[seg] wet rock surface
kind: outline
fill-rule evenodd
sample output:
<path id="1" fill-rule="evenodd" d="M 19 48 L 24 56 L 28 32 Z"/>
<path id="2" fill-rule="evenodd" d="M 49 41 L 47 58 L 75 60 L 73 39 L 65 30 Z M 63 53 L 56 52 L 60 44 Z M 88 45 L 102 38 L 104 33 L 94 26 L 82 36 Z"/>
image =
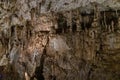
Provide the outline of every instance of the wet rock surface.
<path id="1" fill-rule="evenodd" d="M 120 5 L 119 1 L 115 0 L 57 0 L 10 0 L 12 1 L 6 0 L 0 0 L 0 80 L 119 80 L 120 78 L 120 47 L 120 13 L 119 9 Z"/>

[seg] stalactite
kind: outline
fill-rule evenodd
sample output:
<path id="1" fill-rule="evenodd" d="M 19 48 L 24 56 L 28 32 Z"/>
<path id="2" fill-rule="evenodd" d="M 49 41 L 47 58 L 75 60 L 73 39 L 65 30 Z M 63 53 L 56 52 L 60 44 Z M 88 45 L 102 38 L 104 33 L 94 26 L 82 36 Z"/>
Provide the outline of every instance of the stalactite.
<path id="1" fill-rule="evenodd" d="M 37 6 L 38 15 L 40 15 L 40 6 L 41 6 L 39 2 L 38 1 Z"/>
<path id="2" fill-rule="evenodd" d="M 103 20 L 105 25 L 104 25 L 107 30 L 108 25 L 107 27 L 106 20 L 106 16 L 104 11 L 103 17 L 104 15 L 104 20 Z"/>
<path id="3" fill-rule="evenodd" d="M 111 25 L 111 31 L 114 32 L 114 26 L 115 28 L 114 23 L 112 20 Z"/>
<path id="4" fill-rule="evenodd" d="M 116 10 L 116 15 L 118 18 L 118 10 Z"/>
<path id="5" fill-rule="evenodd" d="M 69 31 L 72 32 L 72 11 L 70 11 L 68 17 L 69 15 L 68 19 L 69 17 L 69 27 L 70 25 Z"/>
<path id="6" fill-rule="evenodd" d="M 118 30 L 120 30 L 120 16 L 118 19 Z"/>
<path id="7" fill-rule="evenodd" d="M 10 54 L 11 46 L 11 39 L 9 39 L 8 46 L 8 51 L 7 56 L 9 52 Z"/>
<path id="8" fill-rule="evenodd" d="M 54 29 L 58 29 L 57 17 L 55 13 L 53 11 L 52 13 L 52 21 L 54 28 Z"/>
<path id="9" fill-rule="evenodd" d="M 3 6 L 4 10 L 6 6 L 6 5 L 4 1 Z"/>
<path id="10" fill-rule="evenodd" d="M 95 5 L 94 8 L 94 18 L 99 19 L 99 12 L 100 12 L 97 5 Z"/>
<path id="11" fill-rule="evenodd" d="M 27 38 L 26 32 L 26 28 L 25 23 L 23 28 L 22 35 L 22 44 L 24 50 L 25 48 L 25 42 Z"/>
<path id="12" fill-rule="evenodd" d="M 108 32 L 111 33 L 111 25 L 108 25 Z"/>
<path id="13" fill-rule="evenodd" d="M 81 26 L 80 21 L 81 23 L 81 17 L 79 9 L 80 11 L 79 7 L 77 10 L 77 17 L 78 17 L 76 21 L 77 31 L 79 32 L 81 30 Z"/>

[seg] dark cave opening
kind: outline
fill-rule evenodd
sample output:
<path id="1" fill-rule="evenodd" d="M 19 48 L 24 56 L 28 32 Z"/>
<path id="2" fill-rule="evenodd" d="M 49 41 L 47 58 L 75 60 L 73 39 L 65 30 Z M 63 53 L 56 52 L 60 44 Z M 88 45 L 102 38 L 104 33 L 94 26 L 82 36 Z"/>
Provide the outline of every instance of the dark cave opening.
<path id="1" fill-rule="evenodd" d="M 46 48 L 45 50 L 44 48 L 43 53 L 40 60 L 40 66 L 36 68 L 35 73 L 35 75 L 30 79 L 33 80 L 34 78 L 34 77 L 38 80 L 45 80 L 43 73 L 44 63 L 44 62 L 46 55 L 45 56 L 46 52 Z"/>
<path id="2" fill-rule="evenodd" d="M 89 29 L 91 27 L 94 17 L 94 13 L 93 12 L 91 13 L 83 13 L 79 14 L 82 16 L 81 27 L 81 29 L 84 30 L 87 28 Z"/>
<path id="3" fill-rule="evenodd" d="M 34 77 L 37 79 L 38 80 L 45 80 L 44 76 L 43 75 L 43 67 L 44 61 L 42 60 L 43 58 L 41 60 L 41 65 L 40 66 L 36 68 L 35 75 L 32 79 L 31 77 L 31 80 L 33 80 Z"/>
<path id="4" fill-rule="evenodd" d="M 72 22 L 72 32 L 75 33 L 77 29 L 76 23 L 74 22 Z"/>
<path id="5" fill-rule="evenodd" d="M 11 26 L 11 36 L 14 36 L 15 32 L 15 26 Z"/>
<path id="6" fill-rule="evenodd" d="M 58 25 L 58 29 L 56 29 L 56 33 L 58 34 L 62 33 L 66 33 L 68 30 L 67 22 L 64 16 L 60 14 L 58 20 L 57 21 Z"/>
<path id="7" fill-rule="evenodd" d="M 57 30 L 56 28 L 56 34 L 58 34 L 62 33 L 62 28 L 58 28 Z"/>
<path id="8" fill-rule="evenodd" d="M 56 76 L 55 75 L 51 75 L 49 76 L 50 80 L 56 80 Z"/>
<path id="9" fill-rule="evenodd" d="M 100 20 L 100 24 L 102 24 L 101 27 L 102 25 L 102 30 L 105 30 L 105 27 L 103 26 L 112 26 L 113 24 L 114 28 L 114 31 L 118 30 L 117 29 L 118 21 L 118 17 L 119 13 L 118 12 L 118 16 L 116 12 L 117 11 L 109 10 L 107 11 L 102 11 L 101 13 Z"/>

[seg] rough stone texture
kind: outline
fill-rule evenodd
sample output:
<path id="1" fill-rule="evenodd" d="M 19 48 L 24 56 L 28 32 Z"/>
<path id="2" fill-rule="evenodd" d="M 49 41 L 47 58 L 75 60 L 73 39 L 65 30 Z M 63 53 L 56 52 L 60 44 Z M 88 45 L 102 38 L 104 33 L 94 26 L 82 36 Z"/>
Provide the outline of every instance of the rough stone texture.
<path id="1" fill-rule="evenodd" d="M 44 3 L 44 5 L 40 7 L 42 7 L 42 9 L 41 9 L 43 13 L 49 11 L 53 11 L 58 12 L 68 10 L 79 8 L 81 8 L 81 10 L 86 11 L 88 10 L 88 12 L 94 8 L 93 6 L 94 4 L 92 3 L 96 3 L 100 8 L 100 10 L 105 10 L 110 8 L 115 9 L 119 9 L 120 8 L 120 4 L 118 0 L 108 0 L 110 1 L 106 0 L 45 0 Z"/>
<path id="2" fill-rule="evenodd" d="M 116 0 L 0 0 L 0 80 L 119 80 L 120 78 L 120 62 L 119 64 L 120 56 L 120 16 L 120 1 Z"/>

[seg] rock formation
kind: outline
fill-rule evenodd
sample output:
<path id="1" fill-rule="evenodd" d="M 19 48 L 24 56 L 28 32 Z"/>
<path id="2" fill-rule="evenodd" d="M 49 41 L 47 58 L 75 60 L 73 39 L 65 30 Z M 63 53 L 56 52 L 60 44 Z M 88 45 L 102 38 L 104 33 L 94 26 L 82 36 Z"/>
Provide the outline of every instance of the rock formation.
<path id="1" fill-rule="evenodd" d="M 119 80 L 120 78 L 120 62 L 119 64 L 120 56 L 120 16 L 120 0 L 0 0 L 0 80 Z"/>

